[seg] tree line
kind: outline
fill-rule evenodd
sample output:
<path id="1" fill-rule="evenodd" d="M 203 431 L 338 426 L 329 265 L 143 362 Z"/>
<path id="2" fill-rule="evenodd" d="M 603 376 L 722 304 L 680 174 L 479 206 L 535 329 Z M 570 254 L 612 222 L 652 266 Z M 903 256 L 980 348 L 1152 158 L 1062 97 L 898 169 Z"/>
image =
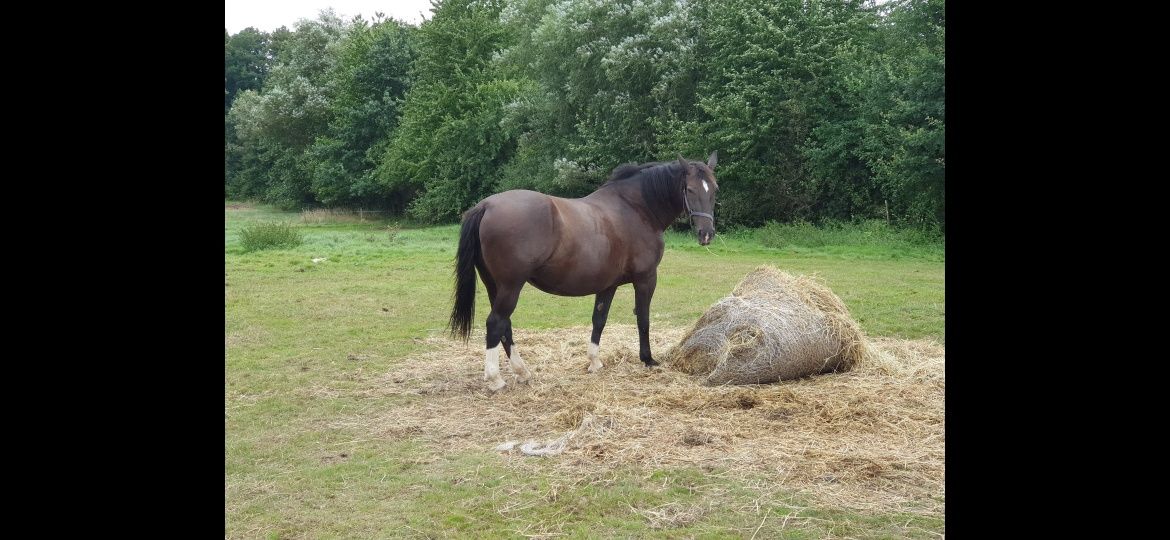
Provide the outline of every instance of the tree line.
<path id="1" fill-rule="evenodd" d="M 433 17 L 416 27 L 381 15 L 342 21 L 332 10 L 271 33 L 249 28 L 225 37 L 225 196 L 274 203 L 286 208 L 357 206 L 388 209 L 425 222 L 450 222 L 483 197 L 508 189 L 530 189 L 566 197 L 585 196 L 605 181 L 608 172 L 622 163 L 703 157 L 717 149 L 721 190 L 717 216 L 724 225 L 757 226 L 769 221 L 890 219 L 894 224 L 945 231 L 945 0 L 895 0 L 878 5 L 871 0 L 445 0 L 433 1 Z"/>

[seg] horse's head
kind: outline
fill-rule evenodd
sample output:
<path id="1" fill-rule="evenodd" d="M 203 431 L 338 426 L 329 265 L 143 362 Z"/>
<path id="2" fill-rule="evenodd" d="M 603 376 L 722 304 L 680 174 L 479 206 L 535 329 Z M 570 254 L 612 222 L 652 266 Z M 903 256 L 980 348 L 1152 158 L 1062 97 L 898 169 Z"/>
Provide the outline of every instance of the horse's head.
<path id="1" fill-rule="evenodd" d="M 688 161 L 679 154 L 679 163 L 683 168 L 685 178 L 683 196 L 686 207 L 696 231 L 699 244 L 704 246 L 709 244 L 715 234 L 713 214 L 718 187 L 713 170 L 717 162 L 717 152 L 712 152 L 706 164 Z"/>

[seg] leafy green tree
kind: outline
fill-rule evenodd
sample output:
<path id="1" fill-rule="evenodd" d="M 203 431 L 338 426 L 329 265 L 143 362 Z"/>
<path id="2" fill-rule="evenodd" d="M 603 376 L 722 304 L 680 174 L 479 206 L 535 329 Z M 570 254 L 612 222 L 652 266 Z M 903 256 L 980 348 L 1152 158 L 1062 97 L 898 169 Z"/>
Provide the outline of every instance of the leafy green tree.
<path id="1" fill-rule="evenodd" d="M 330 107 L 332 120 L 325 134 L 317 138 L 309 151 L 313 160 L 312 191 L 317 202 L 331 206 L 350 204 L 387 207 L 402 210 L 406 202 L 402 194 L 387 190 L 377 181 L 374 173 L 377 162 L 385 152 L 391 134 L 397 126 L 404 97 L 412 82 L 409 71 L 416 54 L 413 42 L 413 27 L 394 20 L 376 21 L 371 25 L 358 18 L 349 29 L 338 48 L 339 58 L 331 78 L 335 91 Z"/>
<path id="2" fill-rule="evenodd" d="M 859 154 L 868 163 L 876 183 L 888 198 L 892 214 L 903 223 L 921 227 L 937 227 L 945 231 L 945 4 L 943 0 L 901 0 L 889 3 L 890 13 L 883 20 L 883 38 L 877 48 L 879 61 L 862 83 L 863 102 L 861 117 L 865 136 Z"/>
<path id="3" fill-rule="evenodd" d="M 838 59 L 845 76 L 833 77 L 833 92 L 820 92 L 822 101 L 841 104 L 833 111 L 822 111 L 821 119 L 802 148 L 812 174 L 828 191 L 820 195 L 824 202 L 816 209 L 817 217 L 876 217 L 888 214 L 898 224 L 930 229 L 945 228 L 945 32 L 944 3 L 937 1 L 890 2 L 879 7 L 883 16 L 872 15 L 872 22 L 856 33 Z"/>
<path id="4" fill-rule="evenodd" d="M 272 66 L 273 57 L 270 36 L 252 27 L 248 27 L 233 36 L 229 36 L 225 28 L 225 116 L 237 94 L 243 90 L 260 90 Z"/>
<path id="5" fill-rule="evenodd" d="M 661 119 L 693 103 L 694 77 L 687 57 L 699 34 L 697 22 L 691 16 L 689 4 L 670 0 L 641 0 L 617 3 L 598 0 L 575 0 L 557 2 L 523 1 L 504 12 L 504 22 L 519 34 L 517 44 L 502 53 L 503 68 L 516 76 L 526 76 L 536 83 L 535 90 L 513 107 L 506 122 L 520 130 L 516 160 L 510 164 L 502 187 L 530 188 L 567 196 L 581 196 L 593 190 L 614 166 L 626 162 L 673 157 L 673 149 L 660 147 L 658 129 Z"/>
<path id="6" fill-rule="evenodd" d="M 378 175 L 386 189 L 416 194 L 410 209 L 411 215 L 424 220 L 453 219 L 481 198 L 495 192 L 498 185 L 501 165 L 511 157 L 515 147 L 515 135 L 501 126 L 506 111 L 525 90 L 525 82 L 502 78 L 493 60 L 494 55 L 509 43 L 510 35 L 498 19 L 503 2 L 496 0 L 448 0 L 435 4 L 433 17 L 421 25 L 418 33 L 419 55 L 414 67 L 415 84 L 407 95 L 401 122 L 386 150 Z"/>
<path id="7" fill-rule="evenodd" d="M 272 66 L 274 58 L 271 36 L 249 26 L 232 37 L 225 28 L 225 195 L 228 195 L 232 171 L 238 169 L 240 162 L 239 154 L 232 151 L 237 144 L 235 137 L 236 130 L 228 115 L 231 106 L 239 92 L 245 90 L 260 90 Z"/>
<path id="8" fill-rule="evenodd" d="M 290 209 L 313 202 L 310 182 L 313 162 L 305 152 L 318 136 L 324 133 L 331 119 L 332 90 L 329 77 L 337 60 L 335 50 L 346 25 L 330 10 L 325 10 L 317 20 L 301 20 L 294 31 L 280 40 L 275 66 L 270 72 L 261 91 L 246 90 L 238 94 L 229 113 L 229 119 L 235 130 L 238 169 L 228 176 L 228 193 L 261 198 Z"/>
<path id="9" fill-rule="evenodd" d="M 225 195 L 263 199 L 291 207 L 315 204 L 381 206 L 433 221 L 452 220 L 482 197 L 507 189 L 528 188 L 566 197 L 592 192 L 619 163 L 703 156 L 719 150 L 720 223 L 756 226 L 768 221 L 869 219 L 887 214 L 898 224 L 945 230 L 945 0 L 897 0 L 878 6 L 871 0 L 443 0 L 434 0 L 434 16 L 417 28 L 390 20 L 340 22 L 332 13 L 266 34 L 249 29 L 225 40 Z"/>
<path id="10" fill-rule="evenodd" d="M 761 3 L 748 0 L 713 0 L 700 2 L 696 14 L 703 23 L 703 40 L 693 61 L 702 68 L 702 79 L 698 84 L 698 113 L 692 118 L 672 121 L 663 137 L 694 154 L 715 145 L 720 152 L 721 214 L 727 222 L 755 226 L 769 220 L 811 219 L 825 210 L 824 198 L 833 192 L 809 167 L 801 150 L 817 125 L 842 111 L 843 54 L 868 22 L 862 1 L 790 1 Z"/>

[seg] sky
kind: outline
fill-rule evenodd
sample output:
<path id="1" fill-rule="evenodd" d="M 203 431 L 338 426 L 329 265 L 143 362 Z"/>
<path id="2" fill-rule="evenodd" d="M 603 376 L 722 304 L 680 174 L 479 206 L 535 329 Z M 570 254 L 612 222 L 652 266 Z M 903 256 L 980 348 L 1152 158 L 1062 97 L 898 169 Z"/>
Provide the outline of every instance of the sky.
<path id="1" fill-rule="evenodd" d="M 366 20 L 370 20 L 375 12 L 381 12 L 390 17 L 416 24 L 431 16 L 431 0 L 225 0 L 225 27 L 229 34 L 235 34 L 247 27 L 251 26 L 263 31 L 269 32 L 283 25 L 292 30 L 295 22 L 302 18 L 315 19 L 321 10 L 331 6 L 344 21 L 360 13 Z"/>

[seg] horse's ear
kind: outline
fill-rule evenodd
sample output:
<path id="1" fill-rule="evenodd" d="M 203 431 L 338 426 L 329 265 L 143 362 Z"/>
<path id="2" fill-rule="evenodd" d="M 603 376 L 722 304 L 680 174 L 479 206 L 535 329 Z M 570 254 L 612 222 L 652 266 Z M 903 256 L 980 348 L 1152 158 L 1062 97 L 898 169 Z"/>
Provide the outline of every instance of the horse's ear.
<path id="1" fill-rule="evenodd" d="M 684 171 L 687 170 L 688 166 L 688 162 L 680 155 L 682 154 L 677 154 L 678 156 L 678 161 L 681 166 L 682 166 Z"/>
<path id="2" fill-rule="evenodd" d="M 708 168 L 714 169 L 717 163 L 717 151 L 713 151 L 710 155 L 707 161 Z"/>

